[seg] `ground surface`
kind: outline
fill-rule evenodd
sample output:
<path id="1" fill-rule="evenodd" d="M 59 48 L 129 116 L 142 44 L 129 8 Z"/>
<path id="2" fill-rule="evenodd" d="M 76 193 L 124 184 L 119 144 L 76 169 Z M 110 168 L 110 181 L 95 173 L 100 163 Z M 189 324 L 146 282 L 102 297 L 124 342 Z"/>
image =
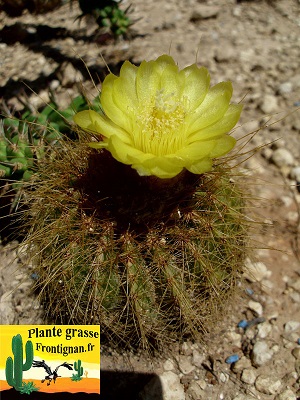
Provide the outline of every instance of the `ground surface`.
<path id="1" fill-rule="evenodd" d="M 100 35 L 92 20 L 86 19 L 79 24 L 73 20 L 80 14 L 74 3 L 71 10 L 68 5 L 48 14 L 35 16 L 26 13 L 17 18 L 10 18 L 0 11 L 0 95 L 12 106 L 22 108 L 20 101 L 27 94 L 36 108 L 48 100 L 49 87 L 54 91 L 61 106 L 66 106 L 83 85 L 89 93 L 94 86 L 88 81 L 87 66 L 97 83 L 106 75 L 105 61 L 111 70 L 117 72 L 121 63 L 126 59 L 139 64 L 143 59 L 150 60 L 164 53 L 171 53 L 181 68 L 196 61 L 210 69 L 212 83 L 224 80 L 232 80 L 234 89 L 233 100 L 245 103 L 240 127 L 234 133 L 238 139 L 251 132 L 258 132 L 247 145 L 247 149 L 270 143 L 256 151 L 253 157 L 242 164 L 251 176 L 252 190 L 261 200 L 256 203 L 256 210 L 265 224 L 256 238 L 260 244 L 254 253 L 259 264 L 250 263 L 255 279 L 249 278 L 249 293 L 230 309 L 225 321 L 206 340 L 205 344 L 189 342 L 171 347 L 169 354 L 154 361 L 140 355 L 128 354 L 122 356 L 107 349 L 102 358 L 102 368 L 108 371 L 150 372 L 161 376 L 162 387 L 154 377 L 139 396 L 144 399 L 229 399 L 295 399 L 300 396 L 300 347 L 297 343 L 300 333 L 300 274 L 298 242 L 300 196 L 295 187 L 300 178 L 300 113 L 296 111 L 300 104 L 300 2 L 296 0 L 259 1 L 211 0 L 206 1 L 186 0 L 153 1 L 133 0 L 132 20 L 136 20 L 129 38 L 115 42 Z M 15 270 L 26 258 L 15 249 L 15 243 L 0 247 L 0 315 L 2 324 L 43 323 L 42 312 L 37 302 L 26 294 L 31 282 L 23 279 L 28 270 Z M 241 319 L 251 320 L 257 317 L 265 318 L 263 322 L 245 330 L 236 327 Z M 225 363 L 225 358 L 236 353 L 241 359 L 233 366 Z M 38 96 L 32 95 L 22 82 L 37 92 Z"/>

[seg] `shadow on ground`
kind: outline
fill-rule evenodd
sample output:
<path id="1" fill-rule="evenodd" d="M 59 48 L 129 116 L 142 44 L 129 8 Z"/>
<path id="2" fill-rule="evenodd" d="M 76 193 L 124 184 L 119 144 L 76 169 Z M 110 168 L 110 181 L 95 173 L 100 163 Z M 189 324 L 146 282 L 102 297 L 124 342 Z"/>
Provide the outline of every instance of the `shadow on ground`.
<path id="1" fill-rule="evenodd" d="M 105 370 L 101 370 L 101 399 L 106 400 L 143 400 L 150 397 L 156 400 L 163 400 L 163 396 L 161 382 L 159 378 L 156 374 L 149 374 L 133 372 L 117 372 Z"/>
<path id="2" fill-rule="evenodd" d="M 30 400 L 43 400 L 51 399 L 51 397 L 56 400 L 100 400 L 143 400 L 150 397 L 156 400 L 163 400 L 162 388 L 160 380 L 158 376 L 154 374 L 147 374 L 132 372 L 116 372 L 104 370 L 101 373 L 101 394 L 90 394 L 82 392 L 78 393 L 61 392 L 55 393 L 32 392 L 30 395 Z M 0 396 L 1 400 L 24 400 L 24 395 L 12 388 L 12 389 L 1 391 Z"/>

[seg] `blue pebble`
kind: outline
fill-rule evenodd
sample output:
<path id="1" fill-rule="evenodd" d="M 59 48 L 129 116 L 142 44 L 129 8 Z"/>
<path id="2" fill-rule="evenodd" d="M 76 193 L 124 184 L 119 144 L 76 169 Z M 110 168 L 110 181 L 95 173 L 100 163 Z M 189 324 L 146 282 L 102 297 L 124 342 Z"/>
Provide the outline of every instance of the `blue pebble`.
<path id="1" fill-rule="evenodd" d="M 33 280 L 38 280 L 39 279 L 39 275 L 37 273 L 33 273 L 32 272 L 31 277 Z"/>
<path id="2" fill-rule="evenodd" d="M 228 364 L 231 364 L 237 362 L 239 360 L 239 356 L 236 354 L 234 354 L 226 358 L 225 362 Z"/>
<path id="3" fill-rule="evenodd" d="M 254 293 L 254 291 L 252 289 L 248 288 L 246 288 L 246 293 L 249 295 L 253 295 Z"/>
<path id="4" fill-rule="evenodd" d="M 241 320 L 238 324 L 237 326 L 240 328 L 241 328 L 245 329 L 248 325 L 248 322 L 245 320 Z"/>
<path id="5" fill-rule="evenodd" d="M 297 339 L 297 344 L 300 345 L 300 338 Z"/>
<path id="6" fill-rule="evenodd" d="M 300 105 L 300 101 L 296 101 L 294 104 L 294 106 L 299 107 Z"/>

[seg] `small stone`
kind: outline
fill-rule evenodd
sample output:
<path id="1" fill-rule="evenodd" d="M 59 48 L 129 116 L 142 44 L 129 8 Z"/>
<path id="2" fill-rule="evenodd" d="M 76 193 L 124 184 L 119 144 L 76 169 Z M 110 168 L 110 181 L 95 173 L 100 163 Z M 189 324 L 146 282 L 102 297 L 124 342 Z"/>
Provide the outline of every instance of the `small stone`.
<path id="1" fill-rule="evenodd" d="M 204 391 L 196 381 L 192 381 L 189 385 L 188 389 L 187 389 L 186 393 L 194 399 L 200 400 L 205 399 L 205 393 Z"/>
<path id="2" fill-rule="evenodd" d="M 245 383 L 253 385 L 257 377 L 257 375 L 254 369 L 244 369 L 241 376 L 241 381 L 243 381 Z"/>
<path id="3" fill-rule="evenodd" d="M 266 114 L 270 114 L 274 113 L 278 111 L 278 104 L 277 97 L 271 94 L 265 94 L 261 102 L 260 107 L 261 111 Z"/>
<path id="4" fill-rule="evenodd" d="M 221 371 L 219 378 L 222 383 L 226 383 L 227 382 L 229 378 L 228 375 L 222 372 Z"/>
<path id="5" fill-rule="evenodd" d="M 55 80 L 52 80 L 49 86 L 50 86 L 51 90 L 55 91 L 60 85 L 60 81 L 57 79 L 53 79 Z"/>
<path id="6" fill-rule="evenodd" d="M 183 342 L 183 344 L 181 346 L 181 353 L 184 355 L 188 356 L 192 354 L 191 344 L 187 342 Z"/>
<path id="7" fill-rule="evenodd" d="M 205 390 L 207 388 L 207 384 L 205 380 L 203 379 L 199 379 L 197 382 L 201 388 L 201 389 Z"/>
<path id="8" fill-rule="evenodd" d="M 280 200 L 285 207 L 290 207 L 293 203 L 294 201 L 292 197 L 291 199 L 291 196 L 284 195 L 280 197 Z M 299 178 L 300 176 L 300 169 L 299 171 Z M 291 172 L 292 174 L 292 171 Z"/>
<path id="9" fill-rule="evenodd" d="M 242 13 L 241 7 L 239 5 L 235 7 L 234 7 L 232 12 L 233 16 L 238 17 L 240 17 Z"/>
<path id="10" fill-rule="evenodd" d="M 284 347 L 290 349 L 294 348 L 294 346 L 297 341 L 298 336 L 299 336 L 297 332 L 292 332 L 290 333 L 283 333 L 283 339 Z"/>
<path id="11" fill-rule="evenodd" d="M 266 160 L 270 160 L 273 154 L 273 150 L 271 148 L 267 147 L 263 147 L 261 150 L 261 154 Z"/>
<path id="12" fill-rule="evenodd" d="M 74 85 L 74 83 L 81 82 L 83 81 L 83 77 L 80 71 L 76 70 L 72 64 L 67 62 L 66 62 L 64 63 L 63 63 L 60 69 L 59 78 L 60 76 L 61 85 L 64 87 L 70 87 Z"/>
<path id="13" fill-rule="evenodd" d="M 14 314 L 13 300 L 11 291 L 8 291 L 1 296 L 0 303 L 0 324 L 5 325 L 9 325 L 14 323 L 14 319 L 15 313 Z"/>
<path id="14" fill-rule="evenodd" d="M 164 362 L 163 367 L 165 371 L 169 371 L 174 370 L 174 363 L 172 359 L 168 359 Z"/>
<path id="15" fill-rule="evenodd" d="M 287 149 L 283 148 L 279 148 L 275 150 L 272 155 L 271 160 L 277 167 L 281 168 L 287 166 L 292 166 L 294 163 L 294 158 L 293 156 Z"/>
<path id="16" fill-rule="evenodd" d="M 251 361 L 247 358 L 244 356 L 242 356 L 232 367 L 232 371 L 237 374 L 238 373 L 242 371 L 243 369 L 247 368 L 251 368 Z"/>
<path id="17" fill-rule="evenodd" d="M 261 304 L 258 302 L 251 300 L 248 302 L 248 306 L 250 310 L 254 311 L 257 315 L 258 316 L 262 316 L 263 312 L 263 308 Z"/>
<path id="18" fill-rule="evenodd" d="M 266 363 L 272 359 L 273 354 L 269 348 L 268 345 L 265 341 L 258 341 L 254 344 L 251 356 L 253 365 L 257 367 L 261 366 Z"/>
<path id="19" fill-rule="evenodd" d="M 276 396 L 274 400 L 296 400 L 296 396 L 292 390 L 290 389 L 286 389 L 281 393 Z"/>
<path id="20" fill-rule="evenodd" d="M 252 262 L 248 257 L 245 261 L 245 266 L 246 270 L 244 275 L 246 279 L 247 279 L 251 282 L 255 282 L 256 281 L 261 282 L 263 279 L 268 278 L 271 276 L 271 272 L 266 266 L 263 262 Z"/>
<path id="21" fill-rule="evenodd" d="M 152 378 L 144 388 L 138 395 L 145 400 L 150 400 L 163 398 L 165 400 L 185 400 L 185 396 L 184 389 L 183 385 L 180 383 L 180 379 L 178 375 L 171 371 L 167 371 L 160 375 L 159 374 L 159 379 L 156 377 Z"/>
<path id="22" fill-rule="evenodd" d="M 291 298 L 293 302 L 298 303 L 300 303 L 300 293 L 298 292 L 292 291 L 294 292 L 289 293 L 289 297 Z"/>
<path id="23" fill-rule="evenodd" d="M 246 338 L 250 340 L 251 342 L 256 336 L 256 331 L 252 329 L 247 329 L 245 332 L 245 334 Z"/>
<path id="24" fill-rule="evenodd" d="M 298 379 L 299 376 L 298 375 L 296 371 L 292 371 L 290 372 L 289 372 L 282 377 L 282 381 L 285 383 L 285 387 L 293 387 Z"/>
<path id="25" fill-rule="evenodd" d="M 233 332 L 228 332 L 227 335 L 226 335 L 229 341 L 232 345 L 237 347 L 241 347 L 241 342 L 242 338 L 241 334 L 237 333 L 232 331 Z"/>
<path id="26" fill-rule="evenodd" d="M 268 323 L 264 322 L 266 323 L 260 324 L 257 327 L 258 333 L 258 337 L 262 339 L 266 339 L 264 338 L 268 337 L 272 330 L 272 325 Z"/>
<path id="27" fill-rule="evenodd" d="M 275 354 L 279 352 L 280 348 L 281 347 L 277 344 L 274 344 L 271 348 L 272 353 Z"/>
<path id="28" fill-rule="evenodd" d="M 295 291 L 300 292 L 300 279 L 294 280 L 296 279 L 292 279 L 287 282 L 287 286 L 295 290 Z"/>
<path id="29" fill-rule="evenodd" d="M 295 166 L 297 167 L 292 168 L 290 172 L 290 178 L 297 181 L 298 182 L 300 182 L 300 166 Z"/>
<path id="30" fill-rule="evenodd" d="M 220 7 L 216 6 L 204 5 L 197 5 L 194 9 L 191 15 L 190 20 L 190 21 L 194 22 L 199 21 L 205 19 L 216 18 L 218 15 L 220 11 Z"/>
<path id="31" fill-rule="evenodd" d="M 190 356 L 179 356 L 178 365 L 179 363 L 179 368 L 182 373 L 186 375 L 191 373 L 195 368 L 195 367 L 196 366 L 192 365 L 191 358 Z"/>
<path id="32" fill-rule="evenodd" d="M 293 86 L 292 82 L 287 82 L 289 81 L 285 82 L 279 85 L 278 92 L 278 93 L 282 95 L 291 93 L 293 90 Z"/>
<path id="33" fill-rule="evenodd" d="M 300 322 L 296 321 L 289 321 L 284 325 L 284 329 L 286 333 L 290 333 L 295 331 L 299 329 L 300 327 Z"/>
<path id="34" fill-rule="evenodd" d="M 200 353 L 198 350 L 194 349 L 193 351 L 192 358 L 192 364 L 196 367 L 201 368 L 204 361 L 205 361 L 206 357 L 205 355 Z"/>
<path id="35" fill-rule="evenodd" d="M 296 349 L 295 347 L 292 351 L 292 355 L 298 360 L 300 360 L 300 349 L 298 346 Z"/>
<path id="36" fill-rule="evenodd" d="M 269 290 L 273 289 L 274 285 L 271 281 L 267 279 L 264 279 L 261 281 L 262 285 L 262 290 L 263 288 L 264 292 L 266 292 L 271 291 Z"/>
<path id="37" fill-rule="evenodd" d="M 270 376 L 267 376 L 262 375 L 258 376 L 255 382 L 255 386 L 258 391 L 265 394 L 272 395 L 276 394 L 280 389 L 282 385 L 281 381 L 277 379 Z"/>

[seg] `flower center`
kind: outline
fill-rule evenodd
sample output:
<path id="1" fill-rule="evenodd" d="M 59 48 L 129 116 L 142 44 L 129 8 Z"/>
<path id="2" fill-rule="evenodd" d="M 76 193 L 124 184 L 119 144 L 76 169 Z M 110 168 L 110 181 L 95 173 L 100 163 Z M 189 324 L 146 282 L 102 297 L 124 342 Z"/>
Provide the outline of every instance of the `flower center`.
<path id="1" fill-rule="evenodd" d="M 159 90 L 154 97 L 148 103 L 140 105 L 137 117 L 137 122 L 141 132 L 137 137 L 136 147 L 145 153 L 149 153 L 161 156 L 174 153 L 177 149 L 181 148 L 184 140 L 184 135 L 181 134 L 186 112 L 183 103 L 173 94 L 165 94 L 163 90 Z"/>

